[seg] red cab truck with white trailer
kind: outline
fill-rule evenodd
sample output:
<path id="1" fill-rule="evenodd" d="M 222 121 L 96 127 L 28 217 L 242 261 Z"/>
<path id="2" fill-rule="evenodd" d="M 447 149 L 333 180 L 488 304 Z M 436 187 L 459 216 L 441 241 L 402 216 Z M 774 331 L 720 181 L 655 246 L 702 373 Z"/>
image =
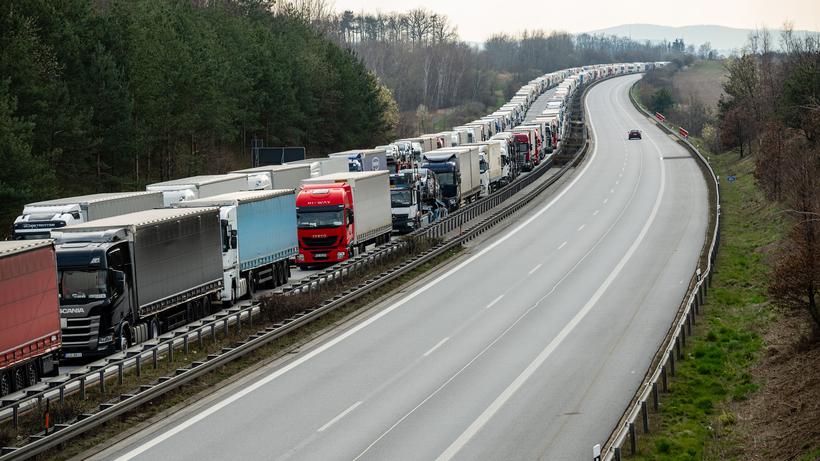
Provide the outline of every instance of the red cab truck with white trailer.
<path id="1" fill-rule="evenodd" d="M 296 262 L 299 267 L 334 264 L 347 259 L 356 251 L 362 252 L 366 245 L 373 243 L 379 244 L 389 242 L 392 229 L 389 171 L 380 171 L 337 173 L 303 180 L 296 201 L 299 254 Z"/>
<path id="2" fill-rule="evenodd" d="M 0 397 L 33 385 L 43 376 L 55 376 L 58 371 L 58 352 L 61 345 L 60 321 L 55 250 L 51 240 L 0 241 Z"/>

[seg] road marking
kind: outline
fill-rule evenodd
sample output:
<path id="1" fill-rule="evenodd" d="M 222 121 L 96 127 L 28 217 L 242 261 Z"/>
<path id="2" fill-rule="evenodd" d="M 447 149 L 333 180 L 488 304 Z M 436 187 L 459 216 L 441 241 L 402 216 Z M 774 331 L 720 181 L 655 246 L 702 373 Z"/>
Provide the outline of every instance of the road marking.
<path id="1" fill-rule="evenodd" d="M 614 193 L 614 188 L 611 188 L 610 191 L 610 193 Z"/>
<path id="2" fill-rule="evenodd" d="M 161 443 L 175 436 L 181 432 L 271 382 L 329 349 L 377 321 L 428 290 L 511 238 L 550 209 L 584 177 L 597 156 L 597 143 L 593 148 L 590 159 L 566 187 L 562 190 L 545 205 L 527 219 L 477 253 L 430 282 L 407 295 L 397 302 L 358 324 L 340 335 L 305 354 L 261 379 L 189 418 L 152 439 L 144 441 L 139 447 L 127 452 L 115 461 L 127 461 L 151 449 Z M 362 454 L 371 448 L 369 446 Z"/>
<path id="3" fill-rule="evenodd" d="M 559 250 L 563 248 L 567 243 L 567 241 L 564 241 L 557 249 Z"/>
<path id="4" fill-rule="evenodd" d="M 438 457 L 436 461 L 446 461 L 452 459 L 469 441 L 520 388 L 535 372 L 568 336 L 583 319 L 600 299 L 638 248 L 656 218 L 665 191 L 665 169 L 664 162 L 661 162 L 661 176 L 660 189 L 649 217 L 638 236 L 613 270 L 584 306 L 562 329 L 559 333 L 524 370 L 447 449 Z"/>
<path id="5" fill-rule="evenodd" d="M 615 184 L 616 186 L 619 185 L 620 181 L 621 180 L 619 180 L 618 181 L 617 180 Z"/>
<path id="6" fill-rule="evenodd" d="M 593 214 L 593 216 L 596 216 L 599 212 L 599 210 L 595 210 Z"/>
<path id="7" fill-rule="evenodd" d="M 603 204 L 606 204 L 608 202 L 608 198 L 606 198 L 603 200 Z"/>
<path id="8" fill-rule="evenodd" d="M 440 347 L 450 339 L 450 337 L 445 337 L 434 346 L 423 354 L 424 357 L 427 357 Z"/>
<path id="9" fill-rule="evenodd" d="M 504 296 L 503 294 L 497 297 L 484 308 L 488 309 L 494 305 L 501 300 Z"/>
<path id="10" fill-rule="evenodd" d="M 537 265 L 529 271 L 529 275 L 533 274 L 536 271 L 541 267 L 542 267 L 542 264 L 539 264 Z"/>
<path id="11" fill-rule="evenodd" d="M 577 231 L 579 231 L 579 232 L 584 229 L 585 225 L 586 224 L 582 224 L 578 229 Z"/>
<path id="12" fill-rule="evenodd" d="M 364 402 L 358 401 L 350 407 L 332 419 L 324 425 L 317 430 L 317 432 L 323 432 L 331 426 L 343 418 L 349 413 L 356 409 L 360 405 Z"/>

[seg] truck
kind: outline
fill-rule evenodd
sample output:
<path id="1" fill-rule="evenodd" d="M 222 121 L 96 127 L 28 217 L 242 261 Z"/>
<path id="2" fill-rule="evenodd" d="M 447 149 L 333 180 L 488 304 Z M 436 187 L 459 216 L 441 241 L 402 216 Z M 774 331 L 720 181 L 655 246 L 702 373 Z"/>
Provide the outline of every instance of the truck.
<path id="1" fill-rule="evenodd" d="M 60 321 L 55 250 L 51 240 L 0 241 L 0 320 L 0 398 L 35 384 L 43 377 L 58 375 L 58 354 L 61 344 Z"/>
<path id="2" fill-rule="evenodd" d="M 16 218 L 13 227 L 13 239 L 49 239 L 50 230 L 103 218 L 131 212 L 163 207 L 163 198 L 160 192 L 116 192 L 114 193 L 102 193 L 41 201 L 25 205 L 22 214 Z"/>
<path id="3" fill-rule="evenodd" d="M 290 276 L 289 259 L 298 255 L 298 245 L 296 229 L 295 189 L 236 192 L 178 203 L 179 208 L 214 207 L 219 208 L 222 248 L 223 287 L 221 294 L 221 302 L 233 305 L 237 299 L 254 294 L 257 287 L 263 286 L 271 288 L 285 284 Z"/>
<path id="4" fill-rule="evenodd" d="M 301 180 L 310 177 L 310 166 L 306 164 L 285 164 L 283 165 L 269 165 L 232 171 L 231 174 L 247 174 L 248 182 L 247 190 L 292 189 L 298 189 Z"/>
<path id="5" fill-rule="evenodd" d="M 487 193 L 493 192 L 509 182 L 511 174 L 508 159 L 506 155 L 506 149 L 504 149 L 504 155 L 502 155 L 502 141 L 496 140 L 489 140 L 485 142 L 466 145 L 478 147 L 481 160 L 482 177 L 482 180 L 487 182 L 481 186 L 486 188 Z"/>
<path id="6" fill-rule="evenodd" d="M 480 160 L 479 151 L 476 146 L 466 147 L 461 146 L 454 148 L 446 148 L 423 156 L 422 168 L 427 168 L 435 172 L 441 187 L 442 198 L 450 211 L 457 209 L 460 205 L 477 199 L 481 193 L 480 170 Z"/>
<path id="7" fill-rule="evenodd" d="M 364 252 L 366 245 L 386 243 L 390 240 L 392 226 L 388 171 L 338 173 L 303 180 L 301 188 L 296 198 L 297 230 L 299 242 L 299 254 L 296 262 L 299 267 L 333 264 L 347 259 L 357 253 Z"/>
<path id="8" fill-rule="evenodd" d="M 146 186 L 146 191 L 162 191 L 164 207 L 169 207 L 174 203 L 248 189 L 248 176 L 241 174 L 223 174 L 221 175 L 201 175 L 156 183 Z"/>
<path id="9" fill-rule="evenodd" d="M 122 350 L 209 314 L 223 287 L 222 246 L 218 208 L 167 208 L 131 213 L 67 227 L 51 233 L 55 240 L 59 286 L 61 291 L 60 310 L 62 329 L 61 359 L 91 359 Z"/>
<path id="10" fill-rule="evenodd" d="M 340 157 L 348 159 L 348 171 L 354 172 L 388 170 L 387 157 L 386 149 L 359 149 L 357 150 L 352 150 L 336 153 L 332 153 L 327 157 L 334 158 Z"/>
<path id="11" fill-rule="evenodd" d="M 390 175 L 390 190 L 393 233 L 400 234 L 406 234 L 426 226 L 447 215 L 446 205 L 434 196 L 427 193 L 427 185 L 422 182 L 421 176 L 417 170 L 406 170 L 402 173 Z M 429 181 L 434 174 L 427 177 Z"/>
<path id="12" fill-rule="evenodd" d="M 517 129 L 513 131 L 513 141 L 515 148 L 515 159 L 521 171 L 531 171 L 539 164 L 540 160 L 535 145 L 533 141 L 534 137 L 534 132 L 526 129 L 522 130 Z"/>
<path id="13" fill-rule="evenodd" d="M 287 165 L 308 165 L 310 168 L 310 177 L 316 177 L 336 173 L 349 172 L 348 160 L 345 158 L 334 157 L 336 158 L 314 158 L 296 161 L 287 163 Z"/>

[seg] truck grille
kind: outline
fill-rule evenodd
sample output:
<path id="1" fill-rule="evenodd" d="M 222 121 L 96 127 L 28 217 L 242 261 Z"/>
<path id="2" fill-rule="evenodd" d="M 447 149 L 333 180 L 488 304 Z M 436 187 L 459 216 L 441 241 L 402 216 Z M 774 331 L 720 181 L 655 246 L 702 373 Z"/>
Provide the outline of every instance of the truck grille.
<path id="1" fill-rule="evenodd" d="M 63 349 L 83 349 L 96 348 L 96 342 L 99 330 L 100 316 L 90 316 L 83 318 L 66 318 L 66 327 L 62 328 Z"/>
<path id="2" fill-rule="evenodd" d="M 315 248 L 331 247 L 335 245 L 337 241 L 337 237 L 330 237 L 318 238 L 310 237 L 306 237 L 302 239 L 302 240 L 305 247 L 317 247 Z"/>

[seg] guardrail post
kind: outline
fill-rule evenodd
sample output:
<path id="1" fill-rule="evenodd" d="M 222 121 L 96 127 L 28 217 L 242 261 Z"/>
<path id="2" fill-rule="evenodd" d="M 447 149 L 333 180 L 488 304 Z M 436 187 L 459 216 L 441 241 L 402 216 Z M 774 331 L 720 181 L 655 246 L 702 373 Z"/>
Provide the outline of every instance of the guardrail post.
<path id="1" fill-rule="evenodd" d="M 187 356 L 189 353 L 189 345 L 188 334 L 186 334 L 183 338 L 183 344 L 184 354 Z"/>
<path id="2" fill-rule="evenodd" d="M 168 341 L 168 359 L 169 363 L 173 362 L 174 360 L 174 353 L 173 340 Z"/>
<path id="3" fill-rule="evenodd" d="M 614 453 L 614 461 L 621 461 L 621 448 L 619 447 L 615 447 L 613 451 Z"/>
<path id="4" fill-rule="evenodd" d="M 652 383 L 652 389 L 653 403 L 654 411 L 657 412 L 659 411 L 659 397 L 657 381 Z"/>
<path id="5" fill-rule="evenodd" d="M 135 372 L 137 377 L 141 377 L 141 354 L 139 354 L 135 356 Z"/>
<path id="6" fill-rule="evenodd" d="M 628 426 L 629 435 L 630 441 L 631 455 L 635 455 L 637 451 L 637 444 L 635 426 L 633 422 L 630 422 Z"/>
<path id="7" fill-rule="evenodd" d="M 686 320 L 686 327 L 688 331 L 688 335 L 691 336 L 692 334 L 692 319 L 693 315 L 691 310 L 689 310 L 686 317 L 685 322 Z"/>
<path id="8" fill-rule="evenodd" d="M 121 385 L 123 384 L 123 363 L 121 362 L 119 363 L 118 364 L 118 384 Z"/>
<path id="9" fill-rule="evenodd" d="M 213 322 L 210 326 L 210 329 L 212 342 L 215 342 L 216 340 L 215 326 Z"/>
<path id="10" fill-rule="evenodd" d="M 645 434 L 650 432 L 649 431 L 649 422 L 647 405 L 645 400 L 641 402 L 641 409 L 643 424 L 643 429 Z"/>
<path id="11" fill-rule="evenodd" d="M 64 403 L 65 393 L 65 388 L 62 384 L 59 388 L 59 401 L 61 405 Z"/>
<path id="12" fill-rule="evenodd" d="M 677 346 L 678 350 L 678 358 L 682 360 L 683 358 L 683 351 L 682 349 L 686 347 L 686 338 L 685 325 L 683 325 L 680 330 L 680 334 L 678 336 L 678 342 Z"/>
<path id="13" fill-rule="evenodd" d="M 237 334 L 240 334 L 241 332 L 241 314 L 239 313 L 238 312 L 236 316 Z"/>
<path id="14" fill-rule="evenodd" d="M 19 406 L 15 404 L 12 408 L 12 425 L 15 429 L 16 428 L 18 427 L 19 411 Z"/>
<path id="15" fill-rule="evenodd" d="M 80 378 L 80 399 L 82 400 L 86 400 L 85 383 L 86 379 L 84 375 L 83 377 Z"/>
<path id="16" fill-rule="evenodd" d="M 197 339 L 200 351 L 204 349 L 203 339 L 202 335 L 202 331 L 203 330 L 199 329 L 197 331 Z"/>
<path id="17" fill-rule="evenodd" d="M 675 374 L 675 354 L 673 349 L 669 354 L 670 373 L 674 378 Z"/>
<path id="18" fill-rule="evenodd" d="M 153 368 L 156 369 L 158 368 L 158 356 L 157 347 L 154 347 L 152 350 L 152 354 Z"/>
<path id="19" fill-rule="evenodd" d="M 229 335 L 228 326 L 228 317 L 225 317 L 223 324 L 224 326 L 224 335 L 227 339 L 228 333 Z"/>
<path id="20" fill-rule="evenodd" d="M 104 368 L 99 371 L 99 383 L 100 393 L 104 395 L 106 391 L 105 388 L 105 370 Z"/>

